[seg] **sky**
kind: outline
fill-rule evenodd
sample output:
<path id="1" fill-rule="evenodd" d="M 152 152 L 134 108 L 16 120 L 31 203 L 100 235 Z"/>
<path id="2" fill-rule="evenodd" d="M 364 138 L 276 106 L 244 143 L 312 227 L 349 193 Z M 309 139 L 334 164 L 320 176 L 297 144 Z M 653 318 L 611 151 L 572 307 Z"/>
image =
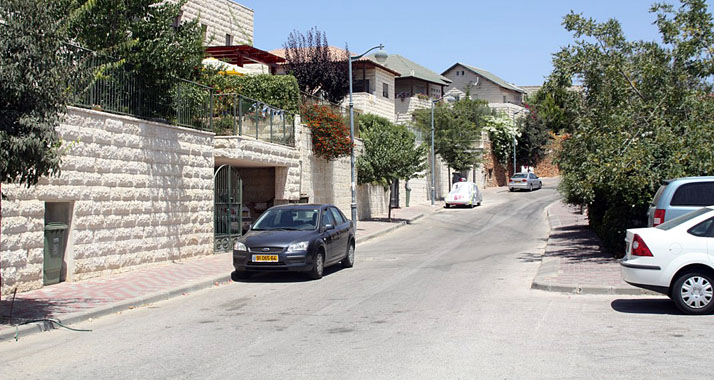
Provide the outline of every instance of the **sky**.
<path id="1" fill-rule="evenodd" d="M 406 0 L 402 1 L 284 0 L 236 0 L 241 4 L 254 10 L 254 46 L 259 49 L 270 50 L 282 47 L 289 33 L 294 30 L 305 32 L 314 26 L 326 33 L 329 44 L 340 47 L 348 46 L 353 56 L 383 42 L 387 53 L 401 55 L 440 74 L 456 62 L 482 68 L 516 85 L 540 85 L 552 70 L 552 55 L 562 47 L 573 43 L 574 39 L 562 26 L 563 17 L 572 10 L 602 22 L 612 18 L 619 20 L 627 39 L 634 40 L 660 41 L 657 30 L 653 23 L 655 16 L 648 11 L 654 0 L 580 0 L 440 1 Z M 714 8 L 714 0 L 707 0 L 710 14 Z"/>

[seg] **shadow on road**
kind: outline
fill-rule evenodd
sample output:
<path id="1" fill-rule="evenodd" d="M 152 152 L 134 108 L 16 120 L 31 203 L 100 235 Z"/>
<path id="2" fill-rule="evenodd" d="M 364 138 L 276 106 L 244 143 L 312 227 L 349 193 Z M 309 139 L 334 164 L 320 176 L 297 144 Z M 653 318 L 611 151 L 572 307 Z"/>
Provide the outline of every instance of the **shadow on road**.
<path id="1" fill-rule="evenodd" d="M 622 313 L 635 314 L 645 314 L 668 315 L 683 315 L 676 307 L 672 301 L 667 298 L 653 298 L 651 299 L 618 299 L 611 302 L 611 306 L 614 310 Z"/>
<path id="2" fill-rule="evenodd" d="M 309 278 L 307 273 L 293 272 L 255 272 L 246 279 L 238 279 L 232 275 L 232 280 L 235 282 L 258 283 L 293 283 L 315 281 Z M 323 277 L 329 276 L 344 269 L 341 265 L 337 264 L 326 268 L 324 268 Z"/>
<path id="3" fill-rule="evenodd" d="M 50 318 L 54 318 L 56 314 L 80 311 L 83 309 L 90 309 L 107 302 L 101 299 L 76 298 L 60 299 L 44 299 L 22 298 L 19 297 L 15 299 L 3 299 L 0 303 L 0 326 L 5 325 L 19 325 L 34 320 L 40 320 Z"/>

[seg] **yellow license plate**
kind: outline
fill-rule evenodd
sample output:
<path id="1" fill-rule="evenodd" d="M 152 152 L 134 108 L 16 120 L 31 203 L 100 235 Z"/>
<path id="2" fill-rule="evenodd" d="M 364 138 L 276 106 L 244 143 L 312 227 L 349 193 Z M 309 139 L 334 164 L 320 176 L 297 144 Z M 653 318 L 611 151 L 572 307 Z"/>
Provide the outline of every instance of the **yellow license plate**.
<path id="1" fill-rule="evenodd" d="M 254 262 L 278 262 L 278 255 L 253 255 L 252 260 Z"/>

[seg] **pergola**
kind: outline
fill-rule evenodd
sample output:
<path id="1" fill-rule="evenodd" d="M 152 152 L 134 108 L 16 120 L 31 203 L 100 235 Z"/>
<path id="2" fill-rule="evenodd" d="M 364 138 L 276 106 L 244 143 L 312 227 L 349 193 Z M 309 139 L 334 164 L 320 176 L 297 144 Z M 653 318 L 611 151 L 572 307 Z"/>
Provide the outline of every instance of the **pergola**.
<path id="1" fill-rule="evenodd" d="M 257 63 L 258 64 L 263 64 L 269 67 L 271 74 L 275 74 L 278 64 L 286 62 L 284 58 L 275 55 L 263 50 L 261 50 L 249 45 L 234 45 L 230 46 L 219 46 L 207 47 L 205 51 L 206 55 L 241 67 L 245 64 Z"/>

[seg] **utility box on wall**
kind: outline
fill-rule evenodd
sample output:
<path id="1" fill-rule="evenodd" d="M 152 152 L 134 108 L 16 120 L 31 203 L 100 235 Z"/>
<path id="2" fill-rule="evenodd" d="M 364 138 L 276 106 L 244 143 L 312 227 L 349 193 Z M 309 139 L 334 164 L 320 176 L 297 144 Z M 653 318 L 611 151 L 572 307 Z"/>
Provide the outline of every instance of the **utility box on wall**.
<path id="1" fill-rule="evenodd" d="M 46 202 L 45 207 L 44 250 L 43 273 L 43 284 L 48 285 L 55 284 L 65 280 L 66 272 L 65 255 L 69 231 L 71 203 L 67 202 Z"/>

